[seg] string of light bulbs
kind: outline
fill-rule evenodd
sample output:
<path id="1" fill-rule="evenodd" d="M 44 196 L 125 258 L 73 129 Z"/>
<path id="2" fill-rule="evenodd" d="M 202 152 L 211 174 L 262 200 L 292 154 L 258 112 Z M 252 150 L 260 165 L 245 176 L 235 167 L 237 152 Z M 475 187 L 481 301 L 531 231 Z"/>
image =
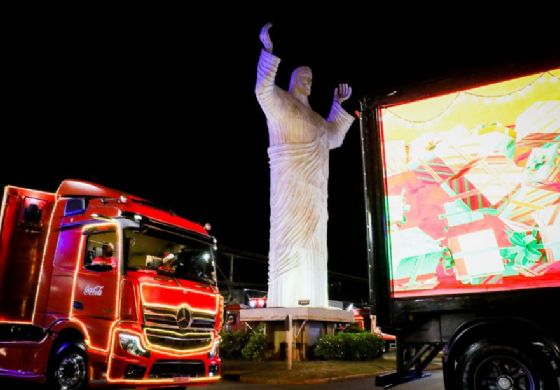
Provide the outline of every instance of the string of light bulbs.
<path id="1" fill-rule="evenodd" d="M 502 94 L 483 94 L 470 91 L 462 91 L 455 93 L 450 101 L 445 108 L 435 115 L 427 119 L 417 120 L 406 118 L 399 114 L 390 108 L 385 109 L 384 111 L 408 127 L 417 126 L 424 127 L 438 120 L 447 113 L 456 102 L 465 99 L 470 99 L 474 98 L 479 99 L 484 99 L 484 102 L 488 104 L 497 100 L 499 103 L 512 100 L 515 95 L 526 95 L 535 84 L 547 81 L 554 83 L 560 82 L 560 76 L 555 75 L 552 71 L 547 71 L 539 75 L 524 86 L 515 90 Z"/>

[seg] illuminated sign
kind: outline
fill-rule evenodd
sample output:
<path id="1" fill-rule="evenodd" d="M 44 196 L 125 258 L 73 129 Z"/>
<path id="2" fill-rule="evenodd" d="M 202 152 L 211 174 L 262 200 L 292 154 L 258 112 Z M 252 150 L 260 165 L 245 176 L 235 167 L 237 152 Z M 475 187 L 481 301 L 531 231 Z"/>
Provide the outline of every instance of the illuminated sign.
<path id="1" fill-rule="evenodd" d="M 393 296 L 398 297 L 452 294 L 560 286 L 560 68 L 447 94 L 400 104 L 385 105 L 378 108 L 379 126 L 383 141 L 383 156 L 386 191 L 385 205 L 388 217 L 389 259 Z"/>

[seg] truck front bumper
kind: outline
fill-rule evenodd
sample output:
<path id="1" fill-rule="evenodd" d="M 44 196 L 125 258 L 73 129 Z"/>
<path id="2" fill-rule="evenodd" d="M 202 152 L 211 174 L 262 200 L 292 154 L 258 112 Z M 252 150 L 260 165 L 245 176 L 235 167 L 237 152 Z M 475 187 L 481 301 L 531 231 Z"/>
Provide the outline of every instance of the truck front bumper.
<path id="1" fill-rule="evenodd" d="M 115 330 L 107 370 L 107 382 L 117 384 L 128 384 L 138 386 L 148 385 L 152 387 L 162 386 L 204 384 L 216 382 L 221 378 L 221 361 L 218 351 L 211 348 L 190 352 L 186 351 L 176 351 L 160 350 L 153 348 L 148 350 L 143 334 L 135 330 L 121 328 Z M 136 348 L 132 346 L 126 350 L 122 344 L 119 334 L 124 334 L 136 340 L 140 340 L 141 345 Z"/>

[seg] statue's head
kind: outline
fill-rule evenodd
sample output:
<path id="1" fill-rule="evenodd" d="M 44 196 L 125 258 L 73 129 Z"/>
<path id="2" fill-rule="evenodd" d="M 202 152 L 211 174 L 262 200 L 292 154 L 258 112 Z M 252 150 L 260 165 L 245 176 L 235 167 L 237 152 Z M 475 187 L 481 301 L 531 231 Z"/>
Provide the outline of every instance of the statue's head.
<path id="1" fill-rule="evenodd" d="M 305 66 L 300 66 L 293 71 L 291 77 L 289 88 L 289 92 L 303 95 L 303 96 L 307 97 L 311 94 L 312 74 L 311 68 Z"/>

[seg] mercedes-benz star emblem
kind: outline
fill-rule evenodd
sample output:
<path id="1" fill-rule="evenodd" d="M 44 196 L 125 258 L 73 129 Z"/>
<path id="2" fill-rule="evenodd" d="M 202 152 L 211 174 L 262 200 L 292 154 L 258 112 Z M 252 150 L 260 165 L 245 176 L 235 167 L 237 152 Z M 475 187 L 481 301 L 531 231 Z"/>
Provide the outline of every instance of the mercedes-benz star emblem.
<path id="1" fill-rule="evenodd" d="M 191 316 L 189 310 L 185 307 L 181 307 L 178 311 L 176 315 L 177 324 L 180 329 L 184 329 L 188 328 L 191 322 Z"/>

